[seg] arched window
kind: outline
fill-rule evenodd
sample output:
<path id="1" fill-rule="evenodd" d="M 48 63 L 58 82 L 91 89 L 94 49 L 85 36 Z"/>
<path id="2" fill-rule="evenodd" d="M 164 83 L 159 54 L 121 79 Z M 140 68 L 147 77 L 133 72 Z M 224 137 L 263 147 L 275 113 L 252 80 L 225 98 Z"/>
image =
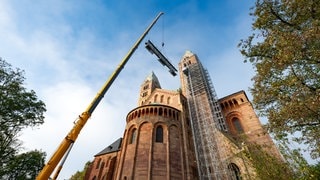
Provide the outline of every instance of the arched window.
<path id="1" fill-rule="evenodd" d="M 159 115 L 162 116 L 163 114 L 163 109 L 161 108 L 159 108 Z"/>
<path id="2" fill-rule="evenodd" d="M 100 166 L 101 160 L 101 158 L 99 158 L 97 164 L 96 163 L 96 168 L 97 170 Z"/>
<path id="3" fill-rule="evenodd" d="M 238 134 L 239 133 L 243 133 L 243 129 L 241 125 L 240 120 L 237 118 L 233 118 L 232 121 L 232 123 L 234 127 Z"/>
<path id="4" fill-rule="evenodd" d="M 98 177 L 101 177 L 102 173 L 104 168 L 105 162 L 102 162 L 100 168 L 99 172 Z"/>
<path id="5" fill-rule="evenodd" d="M 233 105 L 231 100 L 230 99 L 228 102 L 231 108 Z"/>
<path id="6" fill-rule="evenodd" d="M 160 99 L 160 103 L 163 103 L 164 97 L 164 95 L 161 95 Z"/>
<path id="7" fill-rule="evenodd" d="M 156 129 L 156 137 L 155 141 L 158 142 L 163 142 L 163 130 L 162 126 L 158 126 Z"/>
<path id="8" fill-rule="evenodd" d="M 229 172 L 230 170 L 231 179 L 234 180 L 240 180 L 241 178 L 240 170 L 238 166 L 236 164 L 232 163 L 231 162 L 228 166 Z"/>
<path id="9" fill-rule="evenodd" d="M 136 136 L 136 129 L 133 129 L 131 133 L 131 135 L 130 139 L 129 144 L 133 144 L 135 142 Z"/>
<path id="10" fill-rule="evenodd" d="M 236 99 L 233 99 L 233 103 L 236 105 L 238 105 L 238 103 Z"/>
<path id="11" fill-rule="evenodd" d="M 156 94 L 154 98 L 154 102 L 157 102 L 158 100 L 157 101 L 158 95 Z"/>
<path id="12" fill-rule="evenodd" d="M 168 97 L 167 100 L 167 104 L 170 104 L 170 97 Z"/>

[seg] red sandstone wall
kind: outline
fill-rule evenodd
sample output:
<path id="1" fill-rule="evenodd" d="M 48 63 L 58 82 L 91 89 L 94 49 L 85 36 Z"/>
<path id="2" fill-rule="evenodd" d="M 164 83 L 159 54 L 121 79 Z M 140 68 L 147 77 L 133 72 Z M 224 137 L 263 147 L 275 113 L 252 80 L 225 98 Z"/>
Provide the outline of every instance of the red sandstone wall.
<path id="1" fill-rule="evenodd" d="M 86 178 L 88 178 L 90 180 L 95 178 L 96 180 L 101 179 L 107 180 L 111 180 L 113 177 L 116 165 L 116 158 L 118 153 L 116 152 L 112 152 L 114 153 L 111 153 L 99 156 L 96 156 L 90 167 L 90 173 L 89 171 L 87 175 L 86 173 Z"/>
<path id="2" fill-rule="evenodd" d="M 125 132 L 121 154 L 119 161 L 119 165 L 117 179 L 151 179 L 155 180 L 172 179 L 186 179 L 185 163 L 188 158 L 184 148 L 185 143 L 189 143 L 189 139 L 184 143 L 182 136 L 181 116 L 178 110 L 168 106 L 156 105 L 150 105 L 148 106 L 144 106 L 135 109 L 128 114 L 127 119 L 126 134 Z M 163 142 L 155 142 L 156 133 L 156 129 L 160 125 L 163 129 Z M 130 144 L 129 142 L 132 128 L 136 128 L 138 133 L 137 134 L 136 143 Z"/>
<path id="3" fill-rule="evenodd" d="M 234 118 L 238 118 L 243 129 L 246 140 L 250 142 L 256 143 L 262 145 L 267 148 L 267 151 L 272 153 L 280 158 L 281 156 L 270 136 L 263 128 L 261 123 L 253 108 L 251 103 L 248 99 L 244 91 L 238 92 L 223 98 L 219 100 L 222 108 L 223 113 L 226 118 L 226 123 L 228 126 L 231 135 L 237 140 L 239 134 L 236 129 L 232 121 Z"/>
<path id="4" fill-rule="evenodd" d="M 170 151 L 169 160 L 170 158 L 170 179 L 183 179 L 182 168 L 183 163 L 182 160 L 182 154 L 181 138 L 179 129 L 175 126 L 171 126 L 169 131 L 170 133 L 169 141 L 170 143 L 169 147 Z"/>

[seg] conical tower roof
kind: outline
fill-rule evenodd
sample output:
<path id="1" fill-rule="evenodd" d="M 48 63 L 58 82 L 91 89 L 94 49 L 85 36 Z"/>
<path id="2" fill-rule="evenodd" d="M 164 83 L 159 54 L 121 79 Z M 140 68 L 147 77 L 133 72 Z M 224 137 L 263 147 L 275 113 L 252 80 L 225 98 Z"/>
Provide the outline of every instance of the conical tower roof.
<path id="1" fill-rule="evenodd" d="M 184 55 L 183 57 L 189 57 L 194 55 L 194 53 L 190 52 L 192 51 L 187 50 Z"/>
<path id="2" fill-rule="evenodd" d="M 150 76 L 149 74 L 145 80 L 145 82 L 147 81 L 154 82 L 152 83 L 159 87 L 156 88 L 161 88 L 161 86 L 157 77 L 154 73 L 153 70 L 150 74 Z"/>

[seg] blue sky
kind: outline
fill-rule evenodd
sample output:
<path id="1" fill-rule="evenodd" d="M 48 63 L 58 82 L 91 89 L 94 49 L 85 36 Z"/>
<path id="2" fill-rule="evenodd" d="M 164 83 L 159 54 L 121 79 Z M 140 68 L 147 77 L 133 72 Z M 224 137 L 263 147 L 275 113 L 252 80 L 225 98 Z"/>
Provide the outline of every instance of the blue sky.
<path id="1" fill-rule="evenodd" d="M 16 67 L 23 69 L 26 73 L 26 87 L 35 90 L 40 99 L 46 103 L 47 109 L 45 123 L 39 127 L 25 130 L 21 135 L 26 151 L 34 149 L 43 149 L 50 156 L 73 125 L 73 121 L 84 111 L 102 85 L 145 29 L 161 10 L 165 13 L 159 20 L 133 55 L 100 104 L 82 131 L 60 175 L 60 179 L 66 179 L 78 170 L 82 169 L 86 161 L 92 160 L 94 155 L 123 135 L 126 114 L 137 105 L 139 88 L 145 77 L 154 71 L 164 89 L 179 89 L 179 78 L 171 76 L 163 66 L 144 47 L 144 42 L 150 39 L 170 60 L 176 66 L 185 51 L 189 50 L 198 55 L 203 64 L 209 71 L 218 96 L 222 97 L 244 89 L 251 99 L 248 89 L 252 84 L 251 79 L 254 74 L 251 64 L 244 64 L 237 45 L 241 39 L 246 38 L 251 32 L 251 23 L 252 19 L 249 15 L 249 8 L 255 4 L 253 0 L 240 1 L 236 0 L 186 0 L 133 0 L 129 1 L 119 0 L 97 0 L 93 1 L 75 0 L 64 1 L 60 0 L 35 1 L 21 0 L 1 0 L 0 5 L 0 56 Z M 160 48 L 163 41 L 164 47 Z"/>

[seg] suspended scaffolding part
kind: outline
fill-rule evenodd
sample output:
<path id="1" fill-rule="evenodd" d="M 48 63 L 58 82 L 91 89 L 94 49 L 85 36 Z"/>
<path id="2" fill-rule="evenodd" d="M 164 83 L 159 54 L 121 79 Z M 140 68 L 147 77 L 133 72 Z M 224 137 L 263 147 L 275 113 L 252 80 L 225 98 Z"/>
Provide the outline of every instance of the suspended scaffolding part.
<path id="1" fill-rule="evenodd" d="M 176 76 L 177 69 L 173 66 L 170 62 L 156 47 L 149 39 L 145 44 L 146 45 L 145 47 L 151 54 L 155 54 L 159 59 L 158 60 L 163 66 L 167 66 L 169 70 L 170 73 L 174 76 Z"/>

